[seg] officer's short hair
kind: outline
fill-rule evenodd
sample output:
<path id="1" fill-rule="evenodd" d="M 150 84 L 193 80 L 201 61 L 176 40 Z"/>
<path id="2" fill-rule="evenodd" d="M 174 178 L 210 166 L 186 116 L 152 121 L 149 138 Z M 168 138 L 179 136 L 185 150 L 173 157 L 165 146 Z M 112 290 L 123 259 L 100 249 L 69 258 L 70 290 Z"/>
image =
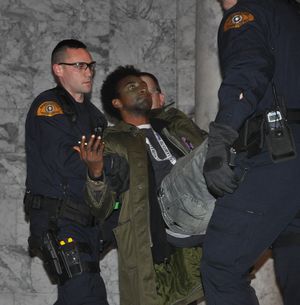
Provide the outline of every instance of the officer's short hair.
<path id="1" fill-rule="evenodd" d="M 128 76 L 140 76 L 140 71 L 130 64 L 125 66 L 120 66 L 108 75 L 104 81 L 101 88 L 101 100 L 103 108 L 106 114 L 115 119 L 121 120 L 120 112 L 115 108 L 112 104 L 113 99 L 119 98 L 118 85 L 121 80 Z"/>
<path id="2" fill-rule="evenodd" d="M 154 81 L 156 88 L 156 90 L 160 93 L 162 93 L 158 80 L 153 74 L 148 72 L 142 72 L 144 71 L 140 72 L 140 76 L 145 76 L 150 78 Z"/>
<path id="3" fill-rule="evenodd" d="M 78 40 L 74 39 L 67 39 L 59 42 L 53 50 L 52 52 L 51 59 L 51 65 L 56 64 L 63 61 L 66 49 L 78 49 L 82 48 L 83 49 L 87 49 L 87 47 L 85 44 Z"/>

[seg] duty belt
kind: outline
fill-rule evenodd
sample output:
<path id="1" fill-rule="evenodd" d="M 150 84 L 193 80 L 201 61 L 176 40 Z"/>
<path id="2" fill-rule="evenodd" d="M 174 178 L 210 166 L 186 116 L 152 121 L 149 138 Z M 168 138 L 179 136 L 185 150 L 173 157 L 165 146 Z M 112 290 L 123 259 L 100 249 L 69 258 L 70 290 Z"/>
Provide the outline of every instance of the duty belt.
<path id="1" fill-rule="evenodd" d="M 79 204 L 70 199 L 71 198 L 60 199 L 48 197 L 41 195 L 34 195 L 27 191 L 24 198 L 25 210 L 30 216 L 30 212 L 32 209 L 41 210 L 45 210 L 49 212 L 49 221 L 57 221 L 58 218 L 65 218 L 73 221 L 81 225 L 86 226 L 91 226 L 95 225 L 95 220 L 94 216 L 90 212 L 89 207 L 82 204 Z"/>
<path id="2" fill-rule="evenodd" d="M 264 131 L 265 115 L 264 113 L 260 113 L 246 120 L 239 132 L 239 138 L 235 142 L 233 146 L 236 152 L 247 152 L 248 157 L 254 156 L 258 153 L 263 149 L 264 141 Z M 289 124 L 300 124 L 300 109 L 288 109 L 286 112 L 286 119 Z"/>

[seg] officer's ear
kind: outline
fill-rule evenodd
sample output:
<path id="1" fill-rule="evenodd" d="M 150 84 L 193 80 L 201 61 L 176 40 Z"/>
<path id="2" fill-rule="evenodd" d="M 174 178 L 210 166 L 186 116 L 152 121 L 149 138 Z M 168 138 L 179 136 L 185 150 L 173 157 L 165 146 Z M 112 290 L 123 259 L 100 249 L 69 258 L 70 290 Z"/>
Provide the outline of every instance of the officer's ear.
<path id="1" fill-rule="evenodd" d="M 63 70 L 62 65 L 54 64 L 52 66 L 53 74 L 57 77 L 61 77 L 63 72 Z"/>
<path id="2" fill-rule="evenodd" d="M 163 93 L 159 93 L 159 97 L 160 103 L 159 101 L 160 105 L 160 109 L 161 108 L 165 105 L 165 95 Z"/>
<path id="3" fill-rule="evenodd" d="M 121 99 L 113 99 L 112 102 L 113 107 L 119 110 L 122 109 L 122 104 L 120 100 Z"/>

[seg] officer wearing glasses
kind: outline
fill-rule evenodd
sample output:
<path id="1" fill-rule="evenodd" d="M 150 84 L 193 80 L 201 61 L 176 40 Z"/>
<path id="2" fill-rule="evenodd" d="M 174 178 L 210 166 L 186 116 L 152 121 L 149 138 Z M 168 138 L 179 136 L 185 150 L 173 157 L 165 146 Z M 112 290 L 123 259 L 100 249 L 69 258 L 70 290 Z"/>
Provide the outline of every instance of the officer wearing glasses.
<path id="1" fill-rule="evenodd" d="M 90 101 L 89 96 L 91 92 L 96 64 L 84 43 L 71 39 L 59 42 L 52 52 L 51 62 L 53 75 L 57 83 L 56 87 L 40 94 L 33 102 L 28 113 L 26 123 L 26 152 L 27 168 L 26 193 L 24 201 L 26 214 L 30 222 L 30 236 L 28 240 L 31 254 L 38 256 L 42 259 L 48 275 L 52 282 L 58 284 L 58 298 L 54 305 L 108 305 L 105 287 L 99 271 L 100 233 L 99 227 L 84 202 L 83 193 L 86 177 L 86 168 L 73 147 L 77 145 L 83 134 L 87 137 L 99 137 L 107 124 L 105 117 Z"/>

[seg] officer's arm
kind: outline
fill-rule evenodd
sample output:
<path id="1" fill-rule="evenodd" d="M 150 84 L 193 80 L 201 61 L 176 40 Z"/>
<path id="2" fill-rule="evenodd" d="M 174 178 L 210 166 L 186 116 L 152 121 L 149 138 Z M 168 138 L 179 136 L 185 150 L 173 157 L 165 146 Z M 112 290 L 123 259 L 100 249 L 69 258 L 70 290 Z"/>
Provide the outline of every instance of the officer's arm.
<path id="1" fill-rule="evenodd" d="M 222 196 L 226 193 L 232 193 L 238 187 L 239 179 L 229 165 L 230 148 L 238 136 L 238 131 L 246 119 L 256 111 L 259 103 L 263 97 L 272 79 L 274 71 L 274 59 L 268 39 L 267 31 L 268 27 L 264 23 L 264 18 L 259 13 L 238 8 L 236 12 L 232 11 L 226 16 L 221 24 L 219 31 L 219 42 L 220 60 L 223 76 L 223 80 L 219 92 L 220 107 L 215 122 L 211 123 L 208 140 L 208 149 L 203 171 L 209 190 L 216 196 Z"/>
<path id="2" fill-rule="evenodd" d="M 219 45 L 220 61 L 223 79 L 219 92 L 220 107 L 215 122 L 226 125 L 238 130 L 246 119 L 256 110 L 260 101 L 263 97 L 273 76 L 274 70 L 274 58 L 270 44 L 267 37 L 267 33 L 268 26 L 266 25 L 265 16 L 261 16 L 261 12 L 245 10 L 242 11 L 232 12 L 226 16 L 221 24 L 219 31 Z"/>
<path id="3" fill-rule="evenodd" d="M 32 121 L 35 130 L 34 135 L 36 138 L 35 142 L 37 143 L 40 156 L 50 169 L 62 175 L 67 179 L 70 177 L 77 177 L 85 170 L 85 166 L 78 156 L 78 153 L 71 148 L 80 140 L 72 130 L 73 126 L 71 124 L 67 116 L 63 114 L 61 109 L 61 113 L 50 115 L 46 113 L 39 113 L 41 107 L 42 109 L 44 102 L 39 107 Z M 60 107 L 55 101 L 51 101 L 53 106 Z"/>

